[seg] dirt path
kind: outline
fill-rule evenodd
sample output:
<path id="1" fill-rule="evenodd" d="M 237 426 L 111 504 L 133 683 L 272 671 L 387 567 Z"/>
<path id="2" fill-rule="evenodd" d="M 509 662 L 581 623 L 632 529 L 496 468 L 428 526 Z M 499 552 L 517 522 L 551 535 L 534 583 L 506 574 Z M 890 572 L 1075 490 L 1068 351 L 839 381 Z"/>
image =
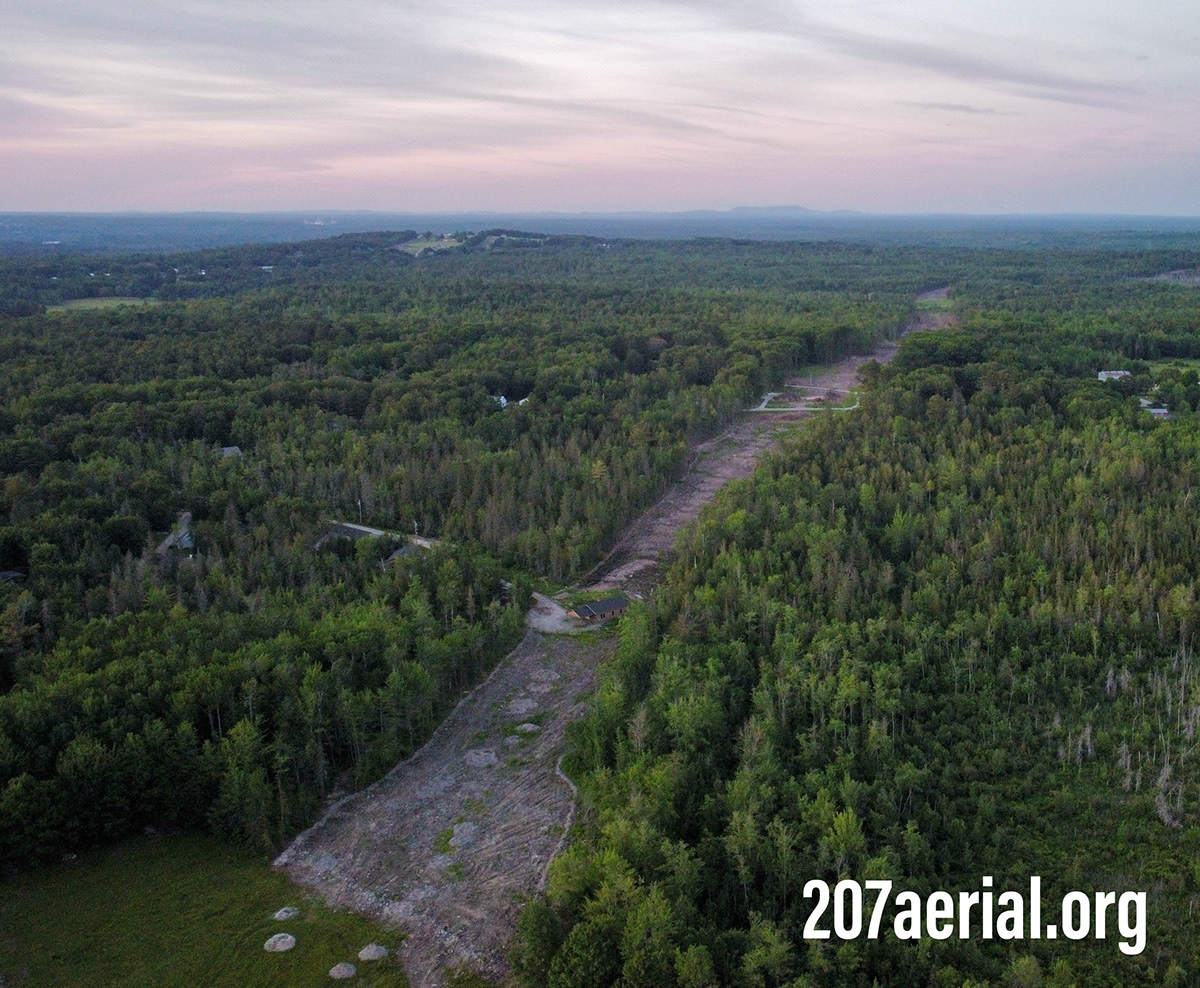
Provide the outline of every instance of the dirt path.
<path id="1" fill-rule="evenodd" d="M 674 484 L 662 499 L 632 524 L 603 562 L 583 578 L 587 590 L 622 589 L 645 595 L 658 583 L 660 562 L 671 552 L 676 536 L 688 524 L 696 519 L 702 506 L 712 500 L 720 489 L 733 480 L 750 476 L 763 452 L 772 446 L 786 426 L 804 417 L 803 412 L 757 415 L 740 420 L 719 435 L 695 448 L 692 466 L 682 480 Z"/>
<path id="2" fill-rule="evenodd" d="M 560 851 L 574 814 L 574 788 L 558 766 L 566 723 L 582 714 L 597 666 L 616 648 L 614 637 L 570 637 L 561 633 L 575 630 L 557 603 L 539 595 L 528 617 L 530 628 L 519 646 L 447 718 L 423 748 L 370 788 L 338 801 L 274 862 L 292 879 L 333 903 L 399 926 L 408 934 L 399 952 L 414 988 L 439 988 L 446 983 L 446 968 L 464 964 L 497 981 L 507 972 L 507 952 L 522 898 L 541 889 L 550 860 Z M 751 475 L 761 454 L 808 412 L 794 408 L 749 415 L 695 450 L 691 468 L 660 502 L 634 523 L 608 557 L 582 581 L 590 589 L 618 588 L 632 594 L 651 590 L 678 534 L 727 482 Z M 866 357 L 856 357 L 788 383 L 846 399 Z M 892 359 L 898 344 L 886 343 L 871 356 L 882 363 Z M 930 328 L 947 320 L 931 313 L 913 328 Z"/>
<path id="3" fill-rule="evenodd" d="M 534 593 L 532 606 L 526 617 L 527 625 L 541 632 L 553 634 L 578 634 L 586 630 L 569 617 L 565 608 L 556 601 L 541 594 Z"/>
<path id="4" fill-rule="evenodd" d="M 781 434 L 816 411 L 800 394 L 809 389 L 822 398 L 832 396 L 845 400 L 856 383 L 859 369 L 870 359 L 886 364 L 898 351 L 898 342 L 882 343 L 872 355 L 847 358 L 826 369 L 792 378 L 786 386 L 799 396 L 791 407 L 766 408 L 767 398 L 756 414 L 740 420 L 716 437 L 695 448 L 692 466 L 658 503 L 634 522 L 607 557 L 582 580 L 588 590 L 621 589 L 648 594 L 659 578 L 659 563 L 671 553 L 677 533 L 697 519 L 700 511 L 728 482 L 751 476 L 763 452 L 775 445 Z M 856 402 L 839 410 L 852 410 Z M 787 392 L 772 392 L 775 398 Z"/>

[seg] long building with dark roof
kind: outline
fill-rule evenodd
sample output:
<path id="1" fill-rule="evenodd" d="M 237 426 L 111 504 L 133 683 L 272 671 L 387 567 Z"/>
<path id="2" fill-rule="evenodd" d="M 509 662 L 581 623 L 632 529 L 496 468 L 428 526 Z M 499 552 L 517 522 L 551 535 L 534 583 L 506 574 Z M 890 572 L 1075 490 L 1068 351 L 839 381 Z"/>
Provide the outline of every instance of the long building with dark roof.
<path id="1" fill-rule="evenodd" d="M 629 602 L 624 596 L 619 595 L 588 604 L 582 604 L 569 611 L 568 616 L 583 623 L 597 622 L 624 615 L 628 610 Z"/>

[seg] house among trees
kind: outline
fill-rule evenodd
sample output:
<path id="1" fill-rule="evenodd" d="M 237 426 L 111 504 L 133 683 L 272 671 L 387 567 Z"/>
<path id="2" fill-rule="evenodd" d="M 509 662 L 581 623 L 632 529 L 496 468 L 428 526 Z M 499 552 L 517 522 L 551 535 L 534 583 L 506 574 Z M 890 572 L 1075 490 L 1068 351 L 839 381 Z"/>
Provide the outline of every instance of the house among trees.
<path id="1" fill-rule="evenodd" d="M 194 537 L 190 530 L 192 515 L 190 511 L 183 511 L 178 517 L 177 526 L 159 546 L 157 550 L 160 555 L 166 555 L 172 551 L 190 556 L 194 554 L 195 546 Z"/>
<path id="2" fill-rule="evenodd" d="M 582 604 L 568 612 L 568 616 L 581 623 L 592 623 L 604 621 L 614 617 L 623 616 L 628 610 L 629 602 L 624 596 L 618 595 L 603 600 L 588 604 Z"/>
<path id="3" fill-rule="evenodd" d="M 1118 380 L 1124 377 L 1129 376 L 1131 372 L 1124 370 L 1103 370 L 1098 373 L 1098 380 L 1102 382 L 1110 380 Z"/>

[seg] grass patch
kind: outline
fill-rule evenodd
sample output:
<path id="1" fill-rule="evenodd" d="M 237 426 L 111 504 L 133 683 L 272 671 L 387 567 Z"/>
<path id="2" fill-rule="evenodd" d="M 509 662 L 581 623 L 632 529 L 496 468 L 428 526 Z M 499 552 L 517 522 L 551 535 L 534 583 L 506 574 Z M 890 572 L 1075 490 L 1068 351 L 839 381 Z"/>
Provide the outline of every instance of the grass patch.
<path id="1" fill-rule="evenodd" d="M 531 723 L 542 727 L 551 714 L 547 711 L 539 711 L 541 712 L 533 713 L 514 722 L 506 725 L 502 728 L 502 732 L 505 737 L 525 733 L 518 730 L 519 726 L 524 724 Z"/>
<path id="2" fill-rule="evenodd" d="M 541 732 L 526 732 L 519 729 L 522 724 L 534 724 L 541 729 L 550 715 L 548 711 L 542 711 L 503 725 L 501 732 L 505 739 L 515 737 L 519 739 L 522 745 L 529 741 Z"/>
<path id="3" fill-rule="evenodd" d="M 47 312 L 68 312 L 86 310 L 112 310 L 123 306 L 138 307 L 155 307 L 161 304 L 160 300 L 151 298 L 123 297 L 106 297 L 102 298 L 89 298 L 66 301 L 57 305 L 47 307 Z"/>
<path id="4" fill-rule="evenodd" d="M 610 590 L 601 591 L 577 591 L 566 594 L 562 602 L 565 609 L 569 610 L 583 604 L 606 599 L 616 595 L 618 591 Z"/>
<path id="5" fill-rule="evenodd" d="M 799 378 L 819 376 L 827 374 L 834 365 L 834 362 L 827 363 L 823 362 L 801 365 L 792 369 L 786 373 L 786 379 L 791 380 L 798 380 Z"/>
<path id="6" fill-rule="evenodd" d="M 616 635 L 621 618 L 611 618 L 597 625 L 588 627 L 572 634 L 562 636 L 584 643 L 594 643 L 610 638 Z"/>
<path id="7" fill-rule="evenodd" d="M 25 987 L 64 986 L 215 986 L 267 988 L 326 983 L 331 966 L 347 960 L 360 969 L 355 985 L 407 987 L 408 982 L 394 953 L 379 962 L 358 962 L 358 951 L 372 941 L 394 950 L 403 935 L 352 914 L 337 912 L 317 903 L 254 854 L 228 846 L 205 834 L 187 834 L 132 842 L 83 855 L 73 862 L 20 875 L 0 884 L 0 983 Z M 277 932 L 293 933 L 298 944 L 290 953 L 270 954 L 263 950 L 264 941 Z M 271 913 L 285 905 L 299 906 L 303 912 L 291 922 L 275 922 Z"/>
<path id="8" fill-rule="evenodd" d="M 1200 372 L 1200 358 L 1187 358 L 1174 357 L 1155 360 L 1146 361 L 1151 373 L 1156 376 L 1164 370 L 1178 370 L 1195 369 Z"/>
<path id="9" fill-rule="evenodd" d="M 947 298 L 943 299 L 939 298 L 928 298 L 924 299 L 918 299 L 915 304 L 917 309 L 921 311 L 934 313 L 953 312 L 955 305 L 954 300 Z"/>
<path id="10" fill-rule="evenodd" d="M 483 799 L 478 799 L 471 797 L 465 799 L 463 805 L 464 811 L 468 819 L 472 817 L 479 818 L 486 816 L 488 812 L 488 805 L 485 797 L 490 796 L 491 790 L 486 790 Z"/>
<path id="11" fill-rule="evenodd" d="M 447 971 L 446 988 L 497 988 L 496 984 L 487 980 L 480 974 L 464 966 L 459 966 Z"/>
<path id="12" fill-rule="evenodd" d="M 452 827 L 444 830 L 437 835 L 433 843 L 433 849 L 437 854 L 449 855 L 454 853 L 454 848 L 450 842 L 454 836 L 454 829 Z"/>
<path id="13" fill-rule="evenodd" d="M 415 256 L 426 250 L 440 251 L 460 247 L 462 242 L 454 239 L 448 235 L 435 236 L 431 237 L 422 236 L 399 245 L 399 249 L 411 255 Z"/>

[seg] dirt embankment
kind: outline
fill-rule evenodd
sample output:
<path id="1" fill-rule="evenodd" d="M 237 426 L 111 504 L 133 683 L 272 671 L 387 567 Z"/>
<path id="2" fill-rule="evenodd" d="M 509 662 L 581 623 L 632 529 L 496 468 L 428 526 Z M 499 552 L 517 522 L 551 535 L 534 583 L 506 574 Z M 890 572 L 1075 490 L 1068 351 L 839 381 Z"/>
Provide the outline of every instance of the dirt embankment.
<path id="1" fill-rule="evenodd" d="M 507 952 L 522 898 L 540 890 L 550 861 L 562 847 L 574 813 L 574 789 L 559 770 L 565 725 L 583 712 L 597 666 L 616 648 L 614 637 L 567 636 L 569 621 L 555 602 L 539 596 L 529 617 L 530 629 L 519 646 L 451 714 L 423 748 L 370 788 L 338 801 L 274 862 L 291 878 L 333 903 L 400 926 L 408 935 L 400 951 L 413 988 L 439 988 L 446 983 L 446 968 L 463 964 L 497 980 L 507 972 Z M 582 581 L 589 588 L 649 593 L 677 536 L 728 481 L 750 476 L 763 452 L 808 412 L 772 411 L 747 417 L 695 449 L 691 468 L 663 499 L 633 524 L 606 560 Z M 860 366 L 872 357 L 855 357 L 789 383 L 845 393 L 853 387 Z M 948 317 L 929 312 L 913 329 L 944 325 Z M 871 356 L 882 363 L 892 359 L 898 344 L 886 343 Z"/>

